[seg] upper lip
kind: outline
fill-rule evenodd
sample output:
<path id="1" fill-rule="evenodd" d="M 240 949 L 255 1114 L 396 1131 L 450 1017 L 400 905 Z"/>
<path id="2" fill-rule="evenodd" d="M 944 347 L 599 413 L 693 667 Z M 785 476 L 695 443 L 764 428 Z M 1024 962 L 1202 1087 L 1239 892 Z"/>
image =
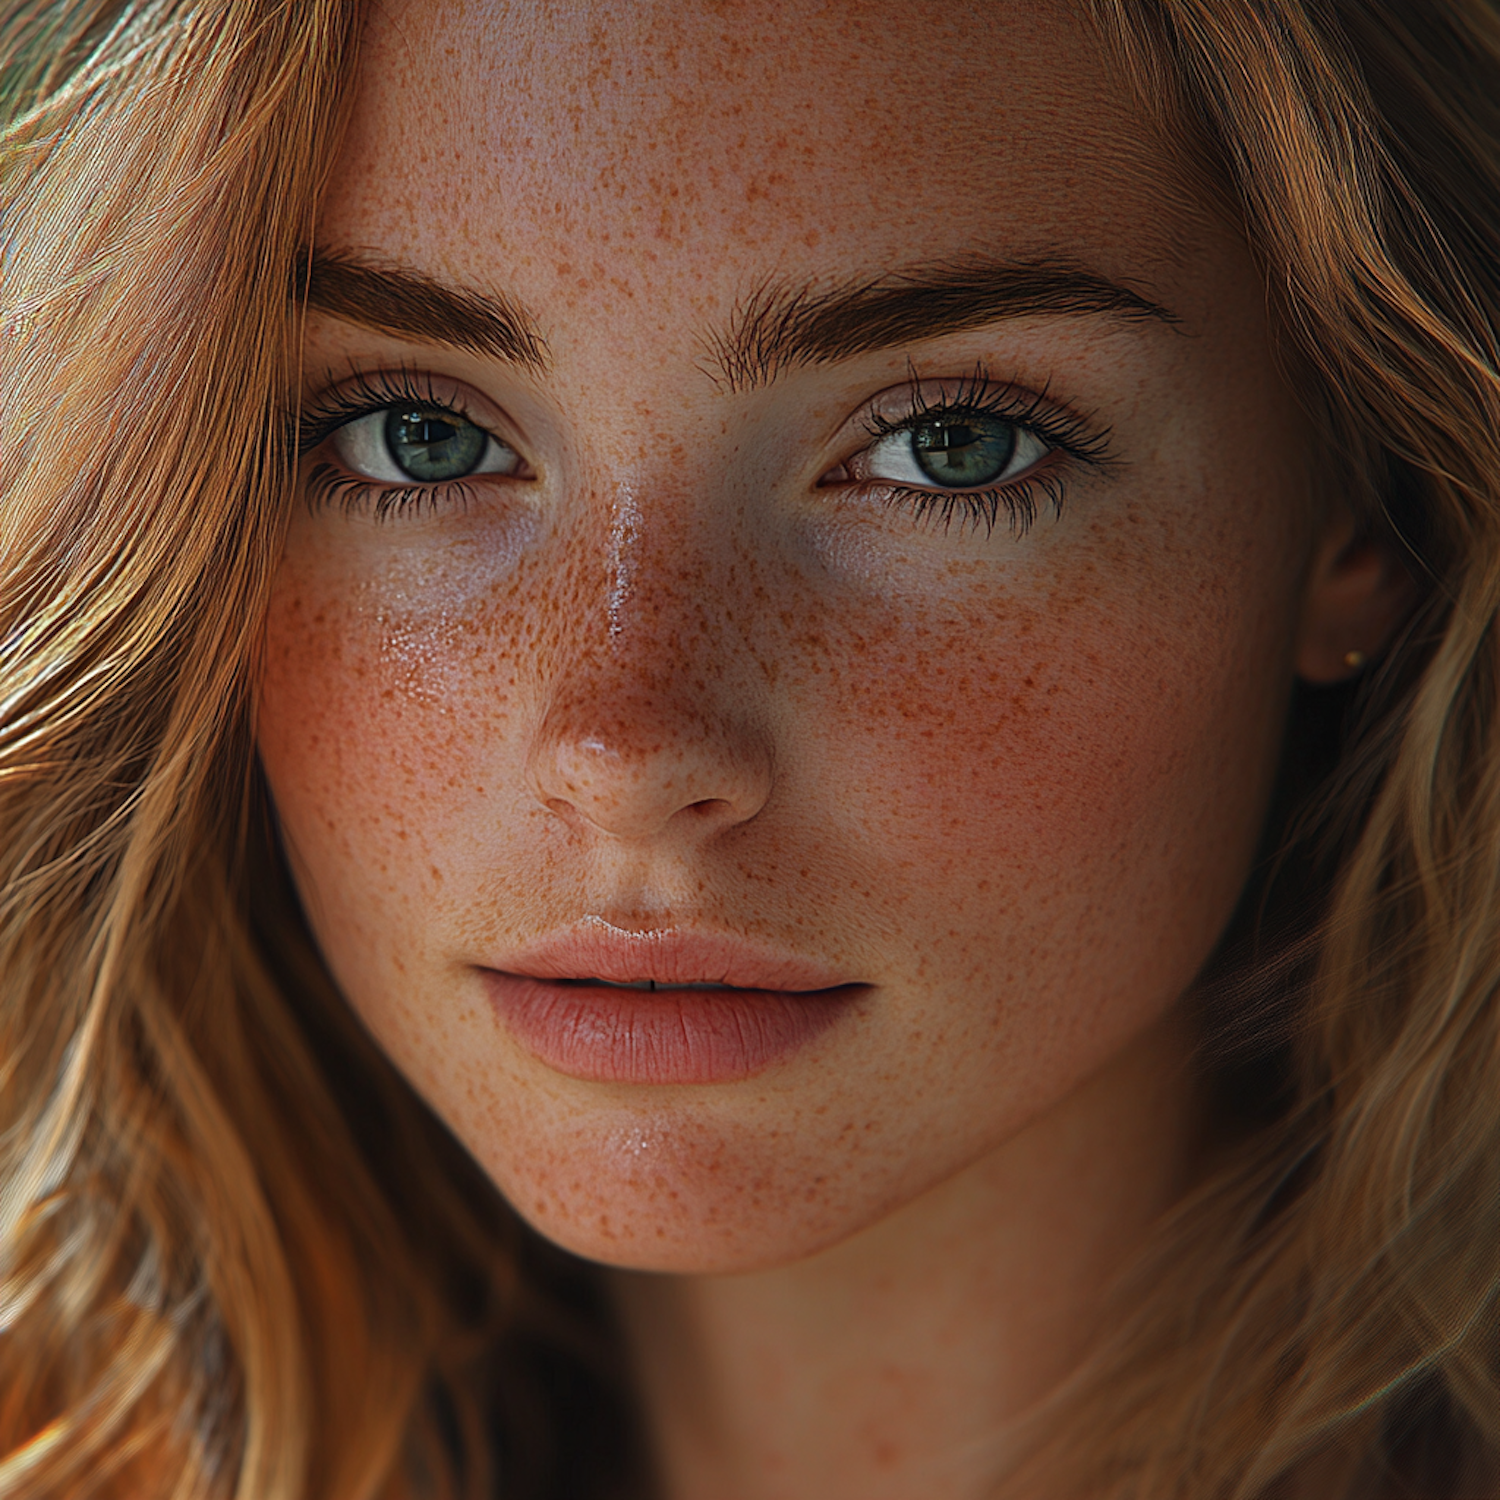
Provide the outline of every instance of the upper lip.
<path id="1" fill-rule="evenodd" d="M 545 935 L 508 955 L 492 969 L 542 979 L 597 979 L 620 984 L 650 980 L 665 984 L 721 984 L 737 988 L 797 992 L 824 990 L 856 982 L 821 962 L 734 936 L 675 927 L 636 931 L 621 929 L 596 916 Z"/>

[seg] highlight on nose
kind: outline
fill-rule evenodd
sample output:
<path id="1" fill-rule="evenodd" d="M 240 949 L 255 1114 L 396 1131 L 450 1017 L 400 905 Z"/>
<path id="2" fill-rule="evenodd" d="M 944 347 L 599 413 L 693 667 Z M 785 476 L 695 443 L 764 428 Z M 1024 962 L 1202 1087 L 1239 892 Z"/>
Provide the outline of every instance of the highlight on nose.
<path id="1" fill-rule="evenodd" d="M 748 724 L 715 721 L 694 712 L 689 704 L 634 695 L 610 696 L 585 704 L 555 705 L 543 721 L 531 751 L 530 777 L 535 795 L 553 814 L 620 840 L 643 841 L 670 835 L 703 838 L 756 816 L 769 798 L 773 776 L 768 738 Z"/>

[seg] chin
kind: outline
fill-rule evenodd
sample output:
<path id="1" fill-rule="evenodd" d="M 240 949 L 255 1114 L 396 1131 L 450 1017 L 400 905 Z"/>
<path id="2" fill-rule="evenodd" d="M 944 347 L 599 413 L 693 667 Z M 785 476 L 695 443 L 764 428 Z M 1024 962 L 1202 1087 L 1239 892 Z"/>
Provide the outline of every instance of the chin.
<path id="1" fill-rule="evenodd" d="M 727 1274 L 764 1270 L 795 1263 L 837 1244 L 886 1214 L 894 1205 L 888 1197 L 850 1190 L 833 1178 L 829 1162 L 809 1160 L 806 1148 L 796 1149 L 794 1131 L 767 1134 L 718 1122 L 664 1117 L 660 1110 L 649 1117 L 588 1128 L 579 1120 L 567 1134 L 518 1151 L 513 1137 L 500 1149 L 475 1152 L 514 1209 L 540 1234 L 575 1255 L 621 1269 L 682 1274 Z"/>

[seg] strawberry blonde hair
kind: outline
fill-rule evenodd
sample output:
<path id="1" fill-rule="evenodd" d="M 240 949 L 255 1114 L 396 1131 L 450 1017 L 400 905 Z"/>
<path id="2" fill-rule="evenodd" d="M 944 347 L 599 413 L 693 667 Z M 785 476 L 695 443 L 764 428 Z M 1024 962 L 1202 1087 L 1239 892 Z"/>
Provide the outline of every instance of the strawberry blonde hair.
<path id="1" fill-rule="evenodd" d="M 361 13 L 352 0 L 14 0 L 0 14 L 0 1422 L 0 1497 L 75 1495 L 337 1500 L 489 1494 L 496 1447 L 509 1495 L 585 1492 L 559 1455 L 630 1415 L 611 1370 L 612 1339 L 580 1276 L 536 1244 L 365 1037 L 331 986 L 291 896 L 252 747 L 263 617 L 292 496 L 291 401 L 300 339 L 297 276 L 352 91 Z M 1200 1183 L 1169 1216 L 1094 1350 L 1013 1480 L 1018 1490 L 1129 1500 L 1269 1500 L 1308 1463 L 1325 1500 L 1411 1493 L 1470 1500 L 1500 1487 L 1500 634 L 1500 12 L 1490 0 L 1083 0 L 1123 81 L 1260 257 L 1288 367 L 1325 433 L 1329 472 L 1383 544 L 1403 549 L 1425 598 L 1399 640 L 1351 696 L 1305 693 L 1289 732 L 1284 804 L 1252 895 L 1201 987 L 1205 1074 L 1223 1102 L 1222 1138 Z M 621 1436 L 587 1493 L 625 1495 L 634 1457 Z M 563 1388 L 592 1393 L 576 1413 L 558 1411 Z"/>

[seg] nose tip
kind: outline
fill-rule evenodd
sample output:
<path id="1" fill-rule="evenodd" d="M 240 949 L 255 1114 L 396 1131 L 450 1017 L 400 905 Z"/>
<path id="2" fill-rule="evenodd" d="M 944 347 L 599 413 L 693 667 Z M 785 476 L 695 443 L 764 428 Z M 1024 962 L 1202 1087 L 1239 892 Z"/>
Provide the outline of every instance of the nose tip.
<path id="1" fill-rule="evenodd" d="M 767 739 L 749 726 L 704 722 L 677 704 L 608 704 L 617 727 L 605 732 L 596 726 L 579 729 L 577 712 L 551 714 L 538 739 L 531 769 L 534 793 L 549 810 L 575 826 L 585 826 L 616 840 L 638 842 L 673 836 L 701 839 L 754 817 L 769 799 L 773 775 Z"/>

